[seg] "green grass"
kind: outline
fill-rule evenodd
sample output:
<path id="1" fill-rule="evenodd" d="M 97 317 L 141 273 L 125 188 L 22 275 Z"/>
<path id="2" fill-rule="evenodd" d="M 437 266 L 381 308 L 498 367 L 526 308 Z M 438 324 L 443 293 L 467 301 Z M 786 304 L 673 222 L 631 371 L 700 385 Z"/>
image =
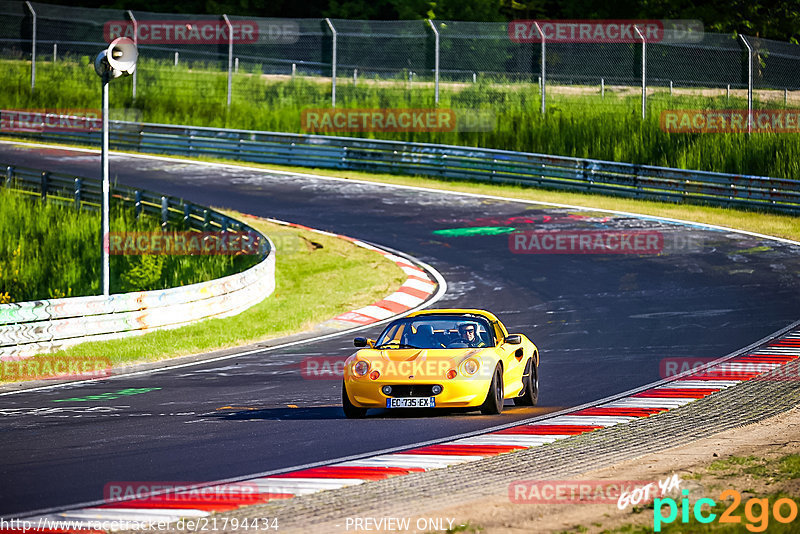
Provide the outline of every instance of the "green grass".
<path id="1" fill-rule="evenodd" d="M 277 244 L 276 289 L 273 295 L 238 315 L 230 318 L 206 320 L 196 324 L 172 330 L 157 331 L 132 338 L 82 344 L 44 357 L 74 359 L 104 359 L 117 366 L 233 347 L 307 330 L 314 325 L 342 313 L 374 302 L 394 291 L 406 278 L 401 269 L 378 253 L 360 248 L 345 240 L 272 224 L 264 221 L 248 219 L 248 223 L 269 236 Z M 226 212 L 238 219 L 242 214 Z"/>
<path id="2" fill-rule="evenodd" d="M 495 130 L 488 132 L 425 132 L 344 134 L 367 137 L 486 147 L 683 168 L 799 179 L 800 175 L 800 134 L 670 134 L 660 130 L 660 112 L 667 109 L 746 108 L 745 100 L 679 95 L 660 90 L 648 98 L 648 118 L 641 120 L 639 96 L 626 96 L 609 91 L 604 99 L 594 92 L 576 95 L 549 92 L 546 116 L 540 114 L 538 89 L 534 83 L 493 83 L 483 78 L 476 84 L 442 84 L 440 107 L 493 110 L 498 120 Z M 113 118 L 131 118 L 130 111 L 149 122 L 290 132 L 301 132 L 301 112 L 304 108 L 330 108 L 330 85 L 321 79 L 298 77 L 293 81 L 241 72 L 233 76 L 232 106 L 226 107 L 227 78 L 225 73 L 183 63 L 177 67 L 145 58 L 139 63 L 136 100 L 131 99 L 131 79 L 119 79 L 110 85 Z M 0 62 L 5 74 L 0 80 L 0 108 L 37 109 L 99 108 L 99 82 L 86 57 L 84 62 L 37 63 L 37 91 L 30 92 L 29 64 L 8 60 Z M 337 87 L 337 106 L 352 108 L 429 108 L 434 106 L 431 84 L 417 84 L 410 89 L 403 81 L 363 80 L 356 85 L 341 79 Z M 757 108 L 775 106 L 755 99 Z"/>
<path id="3" fill-rule="evenodd" d="M 18 302 L 54 298 L 101 294 L 101 220 L 99 210 L 75 209 L 72 203 L 52 197 L 47 201 L 41 200 L 38 196 L 0 188 L 0 269 L 0 302 Z M 112 255 L 110 259 L 111 293 L 164 289 L 213 279 L 240 272 L 259 261 L 255 255 L 231 256 L 196 256 L 152 255 L 132 256 Z M 159 220 L 143 215 L 137 220 L 131 208 L 112 203 L 110 228 L 112 232 L 161 232 Z"/>

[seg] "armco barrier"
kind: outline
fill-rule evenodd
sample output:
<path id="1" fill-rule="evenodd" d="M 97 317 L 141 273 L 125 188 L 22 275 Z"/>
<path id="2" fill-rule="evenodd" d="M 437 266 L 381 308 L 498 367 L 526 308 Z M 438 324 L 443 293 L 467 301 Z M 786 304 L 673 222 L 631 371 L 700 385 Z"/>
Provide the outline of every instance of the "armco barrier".
<path id="1" fill-rule="evenodd" d="M 112 148 L 142 152 L 188 156 L 208 156 L 256 162 L 308 167 L 358 170 L 389 173 L 433 176 L 442 178 L 494 182 L 508 182 L 541 187 L 671 202 L 687 202 L 788 213 L 800 213 L 800 180 L 782 179 L 748 175 L 737 175 L 488 149 L 356 138 L 252 131 L 111 121 L 110 134 Z M 46 141 L 60 141 L 100 145 L 100 131 L 47 131 L 43 126 L 40 132 L 11 134 Z"/>
<path id="2" fill-rule="evenodd" d="M 115 185 L 112 189 L 112 198 L 131 204 L 136 213 L 153 212 L 160 216 L 163 224 L 201 231 L 231 231 L 257 233 L 261 243 L 270 244 L 261 249 L 261 262 L 243 272 L 215 280 L 163 290 L 110 295 L 107 299 L 102 296 L 75 297 L 0 305 L 0 360 L 21 359 L 40 352 L 51 351 L 86 341 L 102 340 L 139 334 L 159 328 L 173 328 L 208 318 L 234 315 L 261 301 L 274 291 L 275 256 L 268 238 L 249 226 L 208 208 L 191 204 L 181 199 Z M 50 196 L 62 200 L 74 194 L 76 204 L 90 208 L 99 203 L 100 181 L 7 166 L 5 185 L 18 190 L 35 191 L 43 196 Z"/>

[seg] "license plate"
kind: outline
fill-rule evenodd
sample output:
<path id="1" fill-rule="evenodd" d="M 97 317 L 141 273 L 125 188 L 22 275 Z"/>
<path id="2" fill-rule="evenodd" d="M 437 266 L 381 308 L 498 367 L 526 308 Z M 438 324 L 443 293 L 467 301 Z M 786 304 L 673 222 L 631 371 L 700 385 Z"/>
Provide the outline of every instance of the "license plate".
<path id="1" fill-rule="evenodd" d="M 435 407 L 435 397 L 409 397 L 407 398 L 387 398 L 386 405 L 387 408 L 431 408 Z"/>

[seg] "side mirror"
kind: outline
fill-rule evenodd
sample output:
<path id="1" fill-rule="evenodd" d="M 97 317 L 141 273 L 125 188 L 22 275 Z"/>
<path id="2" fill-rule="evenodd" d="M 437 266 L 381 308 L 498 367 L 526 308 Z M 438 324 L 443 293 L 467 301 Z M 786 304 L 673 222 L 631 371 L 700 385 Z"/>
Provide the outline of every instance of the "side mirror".
<path id="1" fill-rule="evenodd" d="M 516 345 L 521 344 L 522 340 L 522 338 L 520 334 L 510 334 L 505 338 L 505 342 L 509 344 Z"/>
<path id="2" fill-rule="evenodd" d="M 357 347 L 366 347 L 368 346 L 368 342 L 367 338 L 363 337 L 356 337 L 353 341 L 354 346 Z"/>

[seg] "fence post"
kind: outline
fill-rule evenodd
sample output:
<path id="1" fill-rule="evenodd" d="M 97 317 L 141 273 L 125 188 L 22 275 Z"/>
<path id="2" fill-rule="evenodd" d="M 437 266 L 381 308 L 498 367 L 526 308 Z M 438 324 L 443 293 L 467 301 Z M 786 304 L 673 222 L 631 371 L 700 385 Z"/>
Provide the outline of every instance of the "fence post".
<path id="1" fill-rule="evenodd" d="M 332 57 L 331 59 L 332 63 L 331 78 L 332 76 L 331 95 L 332 107 L 335 108 L 336 104 L 336 75 L 337 53 L 337 31 L 329 18 L 326 18 L 325 21 L 332 33 Z"/>
<path id="2" fill-rule="evenodd" d="M 82 180 L 79 178 L 75 178 L 74 183 L 74 200 L 76 209 L 80 209 L 81 205 L 82 197 Z"/>
<path id="3" fill-rule="evenodd" d="M 432 20 L 428 19 L 428 22 L 434 34 L 435 41 L 434 42 L 435 49 L 434 54 L 434 69 L 435 91 L 435 102 L 438 106 L 439 100 L 439 85 L 440 63 L 440 35 Z"/>
<path id="4" fill-rule="evenodd" d="M 53 46 L 53 63 L 55 64 L 57 61 L 57 43 L 54 43 Z"/>
<path id="5" fill-rule="evenodd" d="M 41 187 L 41 197 L 44 201 L 46 198 L 49 185 L 49 172 L 43 171 L 41 174 L 40 189 Z"/>
<path id="6" fill-rule="evenodd" d="M 745 36 L 741 34 L 739 36 L 742 42 L 745 46 L 748 52 L 747 74 L 748 92 L 747 98 L 748 106 L 748 134 L 750 134 L 752 130 L 752 102 L 753 80 L 753 56 L 752 49 Z"/>
<path id="7" fill-rule="evenodd" d="M 534 22 L 536 28 L 541 38 L 541 110 L 541 114 L 544 115 L 546 110 L 546 39 L 540 27 L 538 22 Z"/>
<path id="8" fill-rule="evenodd" d="M 641 39 L 642 41 L 642 119 L 645 119 L 646 115 L 646 40 L 643 34 L 639 29 L 637 25 L 634 25 L 634 29 Z"/>
<path id="9" fill-rule="evenodd" d="M 31 1 L 26 1 L 25 3 L 32 16 L 32 35 L 31 66 L 31 90 L 35 90 L 36 68 L 36 53 L 37 31 L 37 15 L 30 2 Z"/>
<path id="10" fill-rule="evenodd" d="M 137 219 L 140 217 L 142 210 L 142 196 L 140 191 L 136 189 L 135 194 L 134 212 Z"/>
<path id="11" fill-rule="evenodd" d="M 233 45 L 233 28 L 226 14 L 223 14 L 223 18 L 228 28 L 228 72 L 227 95 L 227 105 L 229 108 L 231 103 L 232 81 Z"/>
<path id="12" fill-rule="evenodd" d="M 130 19 L 133 25 L 133 37 L 134 45 L 138 48 L 138 23 L 133 14 L 131 10 L 127 10 L 127 15 Z M 135 69 L 132 75 L 132 98 L 136 100 L 137 90 L 137 73 L 138 69 Z"/>
<path id="13" fill-rule="evenodd" d="M 605 90 L 605 85 L 604 78 L 601 78 L 601 98 L 604 98 Z"/>
<path id="14" fill-rule="evenodd" d="M 174 54 L 174 67 L 177 67 L 179 62 L 179 53 L 177 50 Z"/>
<path id="15" fill-rule="evenodd" d="M 165 196 L 161 196 L 161 222 L 162 230 L 167 230 L 169 212 L 168 211 L 168 198 Z"/>

